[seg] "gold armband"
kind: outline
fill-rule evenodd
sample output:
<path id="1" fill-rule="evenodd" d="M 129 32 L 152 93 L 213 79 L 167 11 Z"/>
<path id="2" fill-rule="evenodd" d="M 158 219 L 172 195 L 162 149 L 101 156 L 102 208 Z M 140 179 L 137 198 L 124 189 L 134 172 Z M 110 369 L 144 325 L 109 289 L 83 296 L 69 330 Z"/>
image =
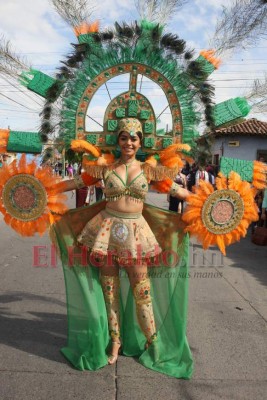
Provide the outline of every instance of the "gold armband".
<path id="1" fill-rule="evenodd" d="M 176 197 L 176 196 L 179 192 L 180 191 L 180 187 L 177 183 L 173 182 L 169 192 L 171 196 Z"/>
<path id="2" fill-rule="evenodd" d="M 78 189 L 82 188 L 86 186 L 85 183 L 84 183 L 82 178 L 81 175 L 75 175 L 73 179 L 77 189 Z"/>

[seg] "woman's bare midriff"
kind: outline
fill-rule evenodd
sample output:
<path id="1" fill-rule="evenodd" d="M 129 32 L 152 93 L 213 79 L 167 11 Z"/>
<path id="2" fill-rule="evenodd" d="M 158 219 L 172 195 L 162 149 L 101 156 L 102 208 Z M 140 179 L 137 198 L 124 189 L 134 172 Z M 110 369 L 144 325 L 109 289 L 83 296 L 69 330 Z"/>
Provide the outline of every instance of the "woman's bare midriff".
<path id="1" fill-rule="evenodd" d="M 110 209 L 120 212 L 125 213 L 137 213 L 142 212 L 143 208 L 143 202 L 129 196 L 125 196 L 120 199 L 116 201 L 108 202 L 107 202 L 106 206 Z"/>

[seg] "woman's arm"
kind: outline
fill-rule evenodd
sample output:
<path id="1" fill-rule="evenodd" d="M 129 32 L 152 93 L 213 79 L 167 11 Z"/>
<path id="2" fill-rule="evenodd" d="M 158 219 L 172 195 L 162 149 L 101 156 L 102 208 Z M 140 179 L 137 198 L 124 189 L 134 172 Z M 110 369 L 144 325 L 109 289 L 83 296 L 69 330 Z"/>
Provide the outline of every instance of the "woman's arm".
<path id="1" fill-rule="evenodd" d="M 186 175 L 182 174 L 181 173 L 182 177 L 185 190 L 186 188 L 187 190 L 187 180 Z"/>
<path id="2" fill-rule="evenodd" d="M 168 178 L 163 181 L 152 181 L 150 182 L 151 188 L 161 193 L 165 193 L 169 194 L 174 197 L 176 197 L 182 200 L 185 200 L 190 194 L 190 193 L 187 189 L 183 188 L 169 178 Z"/>
<path id="3" fill-rule="evenodd" d="M 183 188 L 178 184 L 174 182 L 173 182 L 170 188 L 169 193 L 171 196 L 176 197 L 182 200 L 186 200 L 186 199 L 190 194 L 190 192 L 186 188 Z"/>
<path id="4" fill-rule="evenodd" d="M 57 183 L 55 188 L 58 193 L 61 192 L 65 192 L 74 190 L 79 189 L 86 186 L 90 186 L 93 185 L 99 181 L 99 179 L 91 176 L 84 172 L 80 175 L 75 176 L 73 179 L 63 181 L 59 183 Z"/>

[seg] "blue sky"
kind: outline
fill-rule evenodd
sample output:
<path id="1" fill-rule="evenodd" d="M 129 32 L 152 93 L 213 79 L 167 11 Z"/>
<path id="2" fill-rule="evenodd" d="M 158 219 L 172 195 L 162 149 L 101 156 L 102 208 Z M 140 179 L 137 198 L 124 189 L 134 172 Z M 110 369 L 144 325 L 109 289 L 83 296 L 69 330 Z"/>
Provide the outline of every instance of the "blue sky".
<path id="1" fill-rule="evenodd" d="M 70 43 L 76 42 L 76 38 L 71 29 L 53 9 L 49 0 L 35 0 L 31 2 L 18 0 L 7 1 L 1 0 L 0 5 L 1 24 L 0 33 L 10 40 L 15 51 L 24 56 L 33 67 L 53 76 L 60 61 L 71 49 Z M 232 97 L 242 96 L 248 91 L 253 79 L 263 79 L 267 65 L 267 57 L 265 56 L 267 44 L 265 40 L 257 44 L 257 48 L 239 51 L 230 58 L 222 60 L 222 65 L 219 70 L 212 74 L 211 78 L 216 87 L 216 102 L 220 102 Z M 209 41 L 213 33 L 217 17 L 221 11 L 222 4 L 227 4 L 227 1 L 215 0 L 189 0 L 166 27 L 165 31 L 175 33 L 187 42 L 188 46 L 196 50 L 196 57 L 200 50 L 209 48 Z M 23 94 L 13 87 L 5 80 L 0 80 L 0 129 L 9 127 L 14 130 L 37 131 L 39 124 L 39 114 L 43 100 L 27 91 Z M 101 28 L 112 25 L 115 20 L 130 22 L 139 19 L 133 0 L 102 0 L 96 8 L 94 15 L 95 19 L 100 19 Z M 165 99 L 161 91 L 149 81 L 143 83 L 144 93 L 156 108 L 156 114 L 160 113 L 166 103 Z M 100 123 L 107 101 L 102 90 L 91 105 L 91 112 Z M 118 80 L 110 85 L 114 95 L 124 88 L 123 82 Z M 168 109 L 160 118 L 162 127 L 169 123 Z M 267 115 L 252 114 L 249 116 L 267 121 Z M 97 128 L 88 120 L 88 131 Z M 12 100 L 8 100 L 5 96 L 9 96 Z M 21 104 L 16 104 L 14 100 Z"/>

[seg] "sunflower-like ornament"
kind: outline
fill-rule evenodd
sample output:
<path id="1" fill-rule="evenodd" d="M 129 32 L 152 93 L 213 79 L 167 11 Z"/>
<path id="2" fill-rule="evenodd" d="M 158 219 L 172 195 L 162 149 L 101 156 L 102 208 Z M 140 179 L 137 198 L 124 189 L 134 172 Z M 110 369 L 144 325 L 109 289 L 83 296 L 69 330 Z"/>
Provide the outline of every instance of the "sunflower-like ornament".
<path id="1" fill-rule="evenodd" d="M 184 229 L 199 240 L 202 244 L 204 249 L 217 244 L 221 252 L 225 255 L 225 247 L 239 240 L 246 235 L 248 226 L 254 221 L 258 221 L 258 213 L 256 204 L 254 200 L 256 193 L 256 189 L 251 187 L 249 183 L 242 180 L 236 172 L 232 171 L 228 179 L 220 173 L 216 179 L 216 191 L 209 182 L 200 181 L 199 186 L 195 188 L 195 193 L 191 194 L 187 199 L 188 205 L 182 219 L 189 225 Z"/>
<path id="2" fill-rule="evenodd" d="M 49 225 L 53 224 L 67 209 L 64 203 L 66 196 L 60 193 L 61 189 L 60 178 L 53 177 L 51 168 L 47 167 L 37 167 L 35 159 L 27 165 L 26 155 L 23 154 L 18 163 L 15 159 L 10 165 L 6 165 L 1 169 L 0 176 L 0 211 L 4 216 L 4 221 L 20 234 L 24 236 L 33 236 L 36 232 L 41 235 L 45 232 Z"/>

